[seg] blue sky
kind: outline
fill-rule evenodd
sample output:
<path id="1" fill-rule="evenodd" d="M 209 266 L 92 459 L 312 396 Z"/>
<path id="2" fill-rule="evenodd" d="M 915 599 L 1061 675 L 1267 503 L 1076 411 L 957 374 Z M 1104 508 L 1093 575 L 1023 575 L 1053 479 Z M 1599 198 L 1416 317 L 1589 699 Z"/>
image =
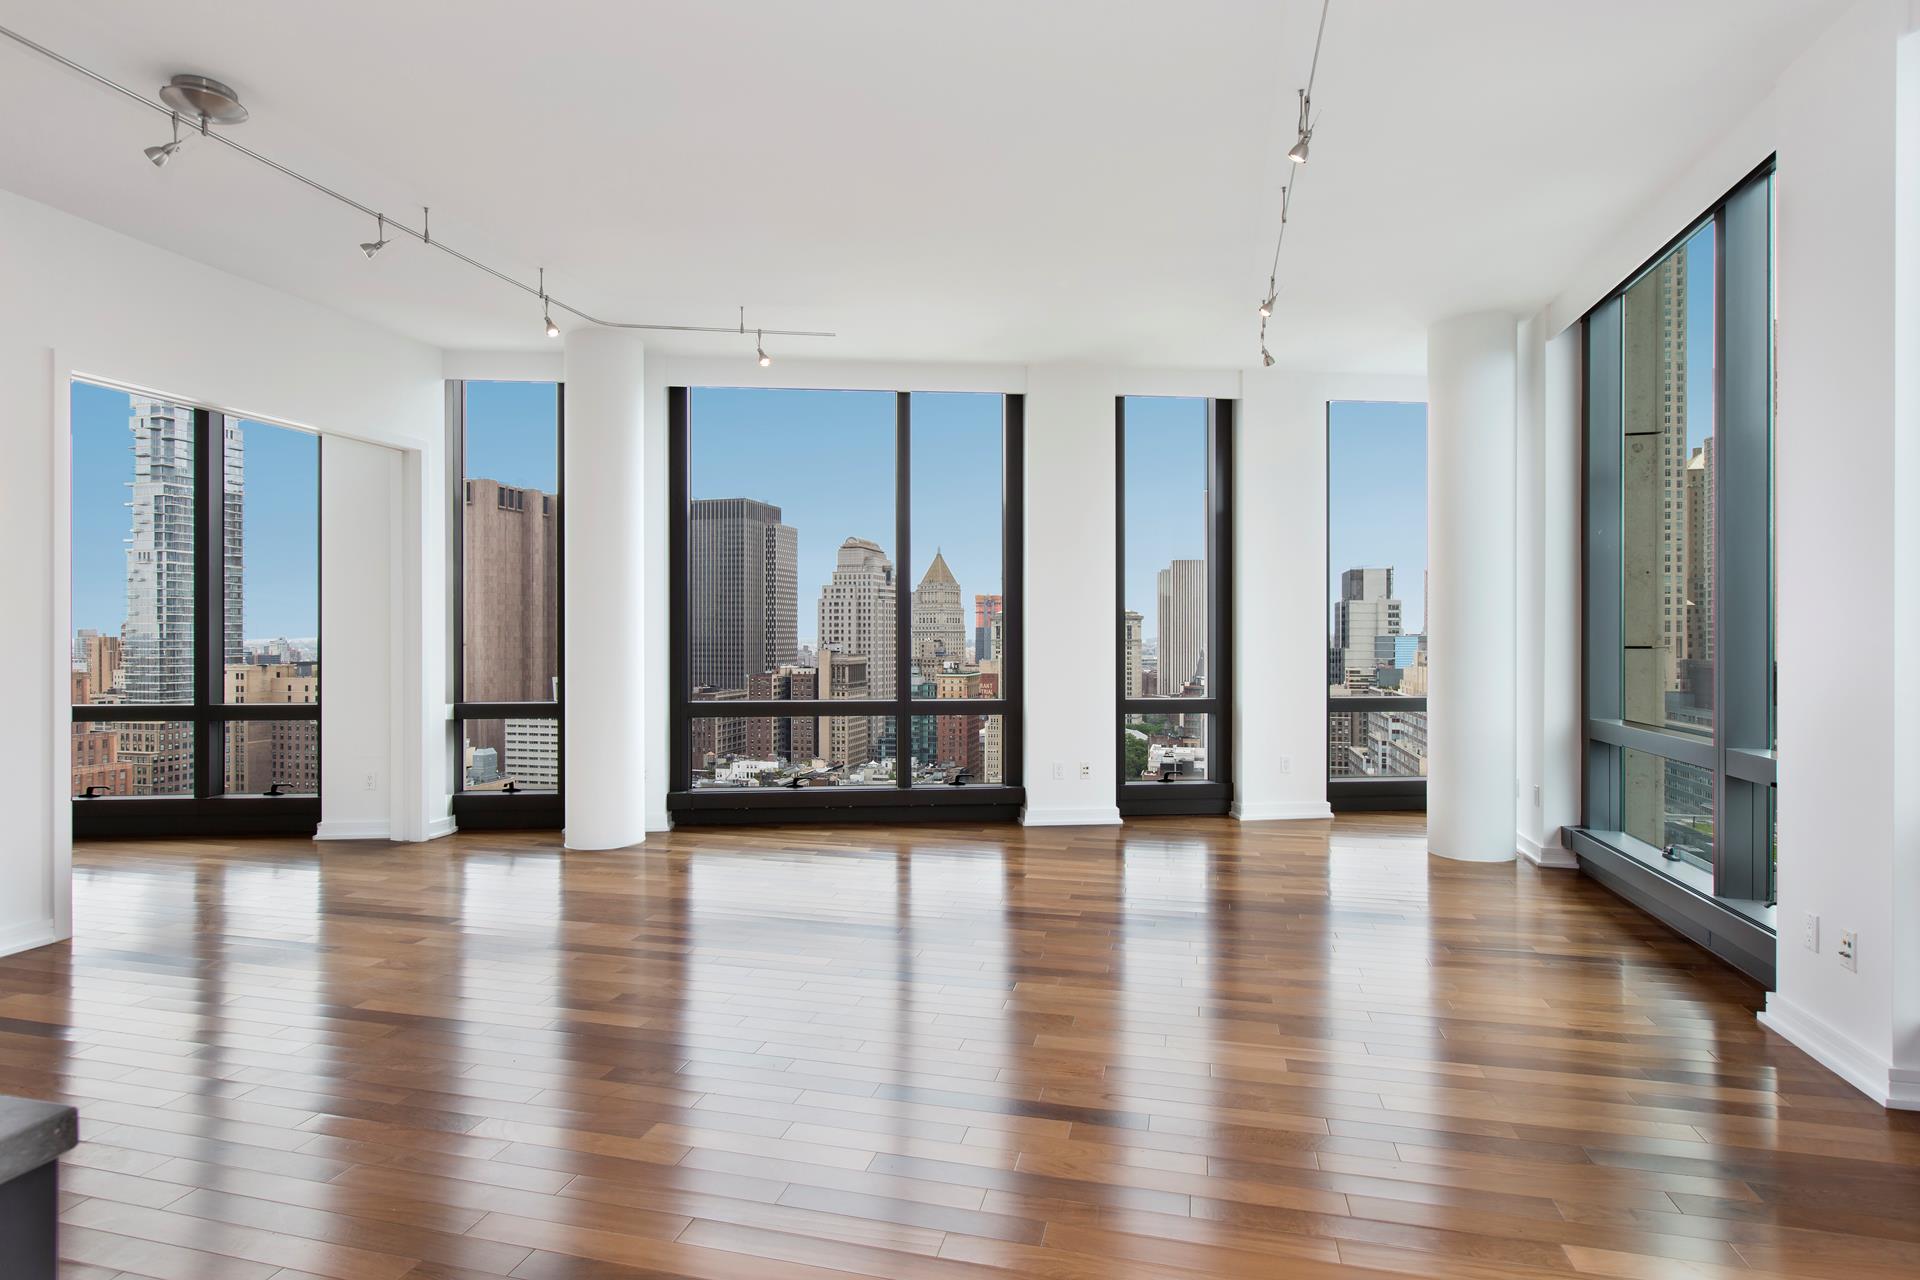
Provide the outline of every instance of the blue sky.
<path id="1" fill-rule="evenodd" d="M 798 534 L 798 635 L 801 644 L 816 645 L 819 592 L 830 578 L 840 543 L 850 535 L 870 539 L 899 565 L 895 524 L 896 400 L 894 393 L 750 388 L 694 388 L 691 397 L 691 498 L 749 498 L 774 504 Z M 916 585 L 938 549 L 959 582 L 970 630 L 974 596 L 1002 591 L 1002 398 L 996 394 L 916 393 L 912 394 L 912 496 L 911 563 L 902 575 L 908 588 Z"/>
<path id="2" fill-rule="evenodd" d="M 1427 408 L 1421 403 L 1333 402 L 1328 409 L 1328 508 L 1329 632 L 1331 628 L 1331 602 L 1338 598 L 1340 573 L 1355 567 L 1392 567 L 1395 571 L 1395 590 L 1402 603 L 1402 628 L 1408 635 L 1422 631 L 1425 624 L 1424 574 L 1427 564 Z"/>
<path id="3" fill-rule="evenodd" d="M 1715 298 L 1714 291 L 1715 225 L 1710 221 L 1685 244 L 1688 291 L 1687 318 L 1687 381 L 1688 415 L 1687 431 L 1689 448 L 1699 447 L 1712 433 L 1714 420 Z"/>
<path id="4" fill-rule="evenodd" d="M 316 637 L 318 630 L 318 438 L 307 433 L 243 420 L 245 473 L 244 536 L 244 632 L 247 639 Z M 72 386 L 73 627 L 117 635 L 125 616 L 126 544 L 131 528 L 128 487 L 133 469 L 129 394 L 78 381 Z"/>
<path id="5" fill-rule="evenodd" d="M 483 478 L 551 494 L 558 491 L 558 453 L 557 449 L 558 389 L 552 382 L 470 382 L 466 384 L 465 423 L 465 475 L 470 478 Z"/>
<path id="6" fill-rule="evenodd" d="M 1128 396 L 1125 403 L 1125 608 L 1142 614 L 1144 638 L 1158 642 L 1157 573 L 1175 559 L 1205 559 L 1207 545 L 1208 401 L 1201 398 Z"/>

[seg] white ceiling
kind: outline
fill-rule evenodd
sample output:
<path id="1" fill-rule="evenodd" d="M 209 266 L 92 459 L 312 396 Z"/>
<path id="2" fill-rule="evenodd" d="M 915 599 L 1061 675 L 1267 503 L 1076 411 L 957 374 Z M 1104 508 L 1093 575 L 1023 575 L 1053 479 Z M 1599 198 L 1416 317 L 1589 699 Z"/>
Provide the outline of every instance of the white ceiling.
<path id="1" fill-rule="evenodd" d="M 528 279 L 545 264 L 551 291 L 608 318 L 727 324 L 743 302 L 751 325 L 838 330 L 838 340 L 771 343 L 796 356 L 1237 367 L 1250 364 L 1295 99 L 1310 53 L 1319 0 L 727 0 L 100 1 L 0 0 L 2 23 L 143 91 L 184 70 L 228 80 L 254 111 L 237 139 L 412 223 L 431 204 L 435 236 Z M 1843 6 L 1836 0 L 1334 0 L 1315 99 L 1323 114 L 1290 229 L 1273 350 L 1297 367 L 1418 371 L 1427 322 L 1473 308 L 1540 306 L 1629 213 L 1760 98 L 1786 62 Z M 0 184 L 159 245 L 452 349 L 542 348 L 536 303 L 415 244 L 401 242 L 370 264 L 354 248 L 373 231 L 366 219 L 222 148 L 198 145 L 158 172 L 138 152 L 166 135 L 165 120 L 13 44 L 0 40 Z M 656 344 L 679 350 L 732 350 L 738 341 L 677 337 Z"/>

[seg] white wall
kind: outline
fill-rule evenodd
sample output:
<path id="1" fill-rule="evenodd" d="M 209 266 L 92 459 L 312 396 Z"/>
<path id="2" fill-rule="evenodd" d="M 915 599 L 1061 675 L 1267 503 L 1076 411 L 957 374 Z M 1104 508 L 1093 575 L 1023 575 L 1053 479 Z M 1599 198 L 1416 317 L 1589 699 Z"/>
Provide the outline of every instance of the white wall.
<path id="1" fill-rule="evenodd" d="M 14 730 L 0 739 L 0 766 L 34 799 L 15 808 L 8 841 L 0 842 L 0 954 L 66 935 L 69 925 L 68 717 L 66 712 L 69 621 L 68 376 L 91 376 L 242 414 L 424 452 L 430 474 L 440 474 L 443 428 L 440 355 L 434 349 L 200 265 L 6 192 L 0 194 L 0 355 L 0 424 L 18 483 L 0 507 L 0 535 L 11 552 L 0 565 L 11 617 L 0 637 L 0 715 Z M 355 674 L 336 665 L 327 668 L 328 698 L 352 696 Z M 414 513 L 433 528 L 426 545 L 439 547 L 443 502 Z M 419 752 L 425 725 L 408 725 L 408 751 Z M 443 639 L 436 626 L 423 653 L 433 662 Z M 430 590 L 440 569 L 428 565 Z"/>
<path id="2" fill-rule="evenodd" d="M 1556 335 L 1758 164 L 1776 152 L 1778 360 L 1776 483 L 1778 722 L 1778 979 L 1762 1019 L 1874 1098 L 1920 1107 L 1920 802 L 1914 784 L 1920 766 L 1920 530 L 1913 497 L 1920 488 L 1920 265 L 1920 58 L 1909 35 L 1920 15 L 1908 0 L 1859 0 L 1783 74 L 1773 95 L 1702 156 L 1572 278 L 1550 309 L 1548 331 Z M 1843 929 L 1860 933 L 1858 973 L 1840 967 L 1834 945 Z M 1820 916 L 1820 949 L 1801 947 L 1803 916 Z M 1578 502 L 1577 482 L 1561 481 L 1548 495 Z M 1549 395 L 1547 421 L 1566 408 Z"/>
<path id="3" fill-rule="evenodd" d="M 1327 800 L 1326 652 L 1328 640 L 1329 565 L 1327 559 L 1327 405 L 1335 401 L 1425 402 L 1427 391 L 1424 378 L 1357 374 L 1314 374 L 1264 368 L 1243 374 L 1236 445 L 1235 610 L 1236 699 L 1234 815 L 1245 820 L 1330 818 Z"/>

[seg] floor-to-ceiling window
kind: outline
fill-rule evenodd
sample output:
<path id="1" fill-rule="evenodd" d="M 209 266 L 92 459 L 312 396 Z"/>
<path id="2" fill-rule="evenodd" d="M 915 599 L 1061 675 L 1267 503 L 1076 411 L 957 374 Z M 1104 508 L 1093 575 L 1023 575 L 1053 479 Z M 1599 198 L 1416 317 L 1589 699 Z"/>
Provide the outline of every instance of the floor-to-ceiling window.
<path id="1" fill-rule="evenodd" d="M 561 822 L 563 685 L 562 570 L 564 545 L 561 490 L 562 388 L 554 382 L 469 381 L 449 383 L 449 452 L 453 461 L 453 556 L 454 712 L 457 725 L 455 814 L 463 826 L 557 826 Z M 608 660 L 616 660 L 617 644 L 609 643 Z"/>
<path id="2" fill-rule="evenodd" d="M 1425 806 L 1427 769 L 1427 407 L 1419 403 L 1332 402 L 1327 407 L 1328 623 L 1328 800 L 1337 808 L 1417 809 Z"/>
<path id="3" fill-rule="evenodd" d="M 669 806 L 684 820 L 793 816 L 853 808 L 920 813 L 948 805 L 1011 815 L 1019 802 L 1019 582 L 1021 397 L 996 394 L 697 387 L 672 390 L 673 678 Z"/>
<path id="4" fill-rule="evenodd" d="M 78 380 L 71 385 L 71 779 L 75 833 L 311 830 L 319 817 L 319 441 L 311 433 Z"/>
<path id="5" fill-rule="evenodd" d="M 1126 396 L 1117 400 L 1118 724 L 1119 803 L 1123 813 L 1225 813 L 1230 805 L 1231 538 L 1233 402 L 1192 397 Z"/>
<path id="6" fill-rule="evenodd" d="M 1772 451 L 1773 425 L 1772 177 L 1769 169 L 1744 183 L 1586 317 L 1586 751 L 1584 832 L 1577 846 L 1593 868 L 1655 898 L 1664 893 L 1694 933 L 1751 970 L 1771 971 L 1774 752 Z"/>

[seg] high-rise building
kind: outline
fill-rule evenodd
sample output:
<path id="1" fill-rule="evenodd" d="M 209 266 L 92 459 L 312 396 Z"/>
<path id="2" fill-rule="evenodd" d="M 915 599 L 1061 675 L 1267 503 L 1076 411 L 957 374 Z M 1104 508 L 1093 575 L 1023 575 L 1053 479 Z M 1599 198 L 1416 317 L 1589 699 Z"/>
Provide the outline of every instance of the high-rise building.
<path id="1" fill-rule="evenodd" d="M 787 761 L 798 767 L 809 765 L 818 755 L 817 718 L 808 716 L 754 718 L 746 722 L 745 755 L 756 760 Z M 784 664 L 776 672 L 748 676 L 746 696 L 749 700 L 760 701 L 812 700 L 820 696 L 818 674 L 815 668 Z"/>
<path id="2" fill-rule="evenodd" d="M 862 695 L 886 699 L 896 695 L 895 646 L 897 587 L 894 566 L 877 543 L 851 536 L 841 544 L 830 581 L 822 587 L 818 608 L 818 663 L 824 684 L 828 676 L 828 650 L 869 658 L 865 681 L 870 692 Z M 868 722 L 866 749 L 884 758 L 897 754 L 892 717 L 871 717 Z"/>
<path id="3" fill-rule="evenodd" d="M 1139 612 L 1129 610 L 1124 613 L 1124 685 L 1126 698 L 1140 698 L 1146 696 L 1145 671 L 1143 658 L 1144 618 Z"/>
<path id="4" fill-rule="evenodd" d="M 1710 698 L 1712 685 L 1713 631 L 1711 612 L 1714 577 L 1714 440 L 1710 437 L 1692 451 L 1686 469 L 1686 511 L 1684 544 L 1686 629 L 1680 651 L 1680 686 L 1700 698 Z"/>
<path id="5" fill-rule="evenodd" d="M 689 660 L 692 683 L 727 689 L 745 689 L 750 676 L 767 674 L 795 662 L 797 654 L 797 529 L 782 523 L 781 508 L 752 498 L 696 499 L 689 506 Z"/>
<path id="6" fill-rule="evenodd" d="M 75 702 L 94 703 L 106 701 L 121 680 L 123 663 L 122 644 L 118 637 L 103 635 L 92 629 L 83 629 L 78 634 L 75 645 L 75 657 L 87 678 L 84 685 L 75 689 Z"/>
<path id="7" fill-rule="evenodd" d="M 515 718 L 504 721 L 504 754 L 503 773 L 521 788 L 558 790 L 560 779 L 560 738 L 558 721 L 554 719 Z"/>
<path id="8" fill-rule="evenodd" d="M 963 605 L 961 588 L 938 549 L 912 598 L 912 655 L 921 672 L 936 673 L 949 663 L 959 664 L 966 660 Z"/>
<path id="9" fill-rule="evenodd" d="M 848 771 L 875 758 L 870 717 L 858 716 L 823 717 L 819 735 L 825 745 L 821 754 L 829 761 Z M 819 673 L 821 688 L 820 696 L 825 699 L 858 699 L 872 696 L 870 680 L 872 661 L 868 655 L 831 652 L 822 652 Z"/>
<path id="10" fill-rule="evenodd" d="M 1179 697 L 1192 686 L 1194 692 L 1204 692 L 1203 658 L 1207 627 L 1206 561 L 1202 560 L 1176 560 L 1157 574 L 1158 673 L 1161 694 Z"/>
<path id="11" fill-rule="evenodd" d="M 462 560 L 466 602 L 462 630 L 465 670 L 465 698 L 470 701 L 543 701 L 553 698 L 559 663 L 559 620 L 558 581 L 558 515 L 553 497 L 538 490 L 510 486 L 491 479 L 475 478 L 465 481 Z"/>
<path id="12" fill-rule="evenodd" d="M 990 657 L 991 632 L 994 624 L 1001 619 L 1003 611 L 1003 596 L 999 594 L 976 594 L 974 598 L 974 640 L 973 661 L 978 662 Z"/>
<path id="13" fill-rule="evenodd" d="M 1334 632 L 1329 665 L 1329 682 L 1353 690 L 1372 688 L 1376 668 L 1392 664 L 1393 646 L 1390 640 L 1384 655 L 1376 642 L 1402 634 L 1402 603 L 1394 594 L 1394 568 L 1358 568 L 1345 570 L 1341 577 L 1341 594 L 1334 611 Z"/>
<path id="14" fill-rule="evenodd" d="M 131 529 L 126 551 L 126 609 L 123 637 L 124 676 L 128 702 L 190 704 L 194 701 L 195 563 L 195 507 L 194 412 L 189 408 L 134 396 L 130 402 L 134 464 L 130 498 Z"/>
<path id="15" fill-rule="evenodd" d="M 314 721 L 231 721 L 224 727 L 225 791 L 234 794 L 259 794 L 278 784 L 284 791 L 318 793 L 318 723 Z M 241 662 L 227 664 L 223 696 L 228 705 L 312 705 L 318 701 L 318 669 L 315 663 L 271 664 Z"/>

